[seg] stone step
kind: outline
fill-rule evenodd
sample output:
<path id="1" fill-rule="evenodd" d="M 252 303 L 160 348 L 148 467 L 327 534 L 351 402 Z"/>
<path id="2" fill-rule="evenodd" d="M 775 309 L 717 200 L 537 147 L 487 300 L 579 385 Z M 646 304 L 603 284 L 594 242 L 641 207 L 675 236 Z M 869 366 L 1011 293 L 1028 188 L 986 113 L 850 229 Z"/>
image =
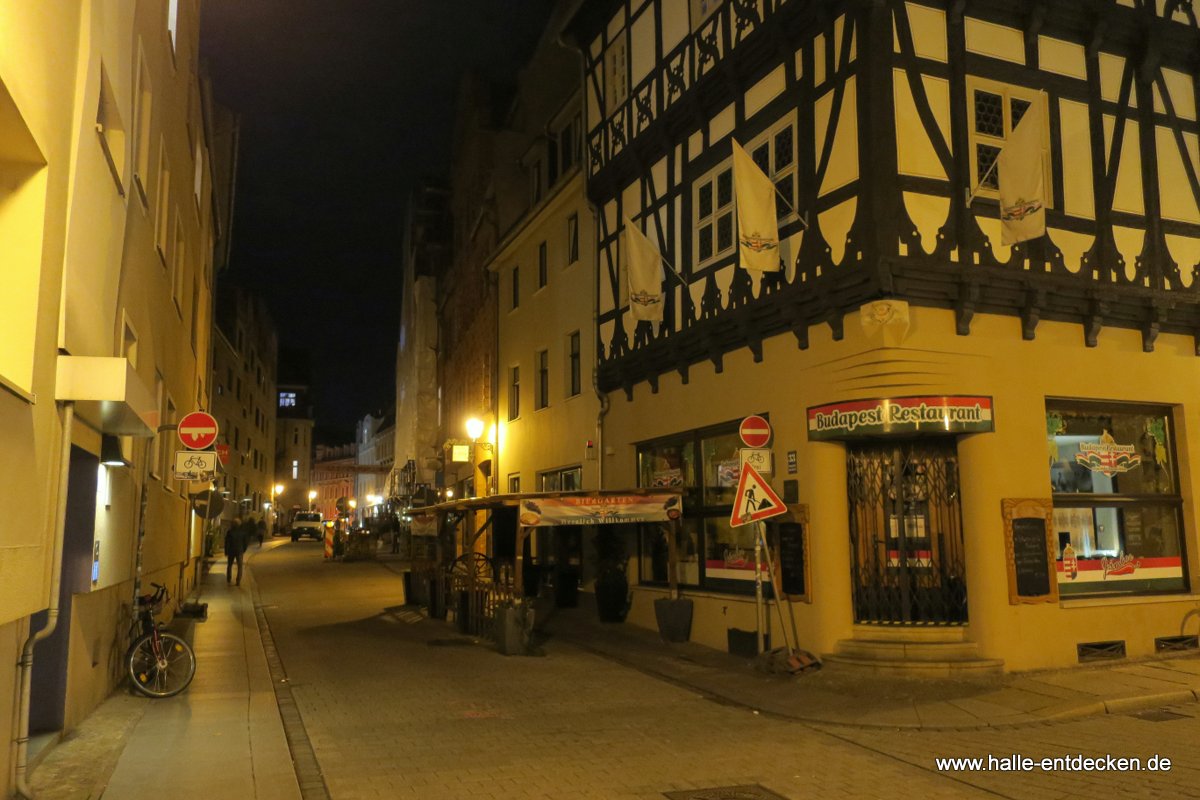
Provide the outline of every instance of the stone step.
<path id="1" fill-rule="evenodd" d="M 967 641 L 966 635 L 967 627 L 962 625 L 887 625 L 855 624 L 852 630 L 852 638 L 857 640 L 915 642 L 960 642 Z"/>
<path id="2" fill-rule="evenodd" d="M 901 677 L 940 679 L 951 678 L 983 678 L 1003 675 L 1003 661 L 998 659 L 976 659 L 961 661 L 878 660 L 857 658 L 838 654 L 830 654 L 823 657 L 826 662 L 833 663 L 871 674 Z"/>
<path id="3" fill-rule="evenodd" d="M 978 646 L 976 642 L 960 641 L 941 642 L 937 641 L 910 642 L 891 640 L 868 640 L 856 638 L 837 642 L 836 654 L 858 659 L 882 661 L 971 661 L 979 658 Z"/>

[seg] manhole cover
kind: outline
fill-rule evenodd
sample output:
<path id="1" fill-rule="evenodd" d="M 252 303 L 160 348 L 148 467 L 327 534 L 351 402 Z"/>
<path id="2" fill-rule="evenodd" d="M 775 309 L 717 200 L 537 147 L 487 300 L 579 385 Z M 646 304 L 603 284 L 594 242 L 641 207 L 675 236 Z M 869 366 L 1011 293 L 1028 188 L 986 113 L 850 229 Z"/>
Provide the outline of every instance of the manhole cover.
<path id="1" fill-rule="evenodd" d="M 788 800 L 788 798 L 773 792 L 759 785 L 736 786 L 699 789 L 664 793 L 664 796 L 673 800 Z"/>
<path id="2" fill-rule="evenodd" d="M 1179 713 L 1163 709 L 1153 709 L 1132 714 L 1132 716 L 1146 721 L 1159 722 L 1171 721 L 1184 718 L 1189 718 L 1189 715 Z"/>
<path id="3" fill-rule="evenodd" d="M 473 645 L 473 641 L 468 639 L 433 639 L 427 641 L 427 646 L 438 647 L 469 646 Z"/>

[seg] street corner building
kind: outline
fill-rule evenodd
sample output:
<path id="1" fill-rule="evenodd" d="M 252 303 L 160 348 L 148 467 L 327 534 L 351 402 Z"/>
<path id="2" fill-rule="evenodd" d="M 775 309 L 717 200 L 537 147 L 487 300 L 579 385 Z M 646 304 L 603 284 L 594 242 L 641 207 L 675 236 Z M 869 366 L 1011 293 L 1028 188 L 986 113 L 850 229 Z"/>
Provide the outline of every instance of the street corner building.
<path id="1" fill-rule="evenodd" d="M 189 482 L 174 480 L 175 423 L 191 411 L 208 407 L 214 273 L 225 265 L 238 119 L 212 102 L 211 86 L 198 67 L 199 1 L 187 0 L 97 0 L 86 3 L 11 3 L 0 8 L 0 415 L 0 506 L 7 522 L 0 533 L 0 687 L 0 726 L 8 733 L 0 752 L 0 794 L 28 793 L 27 775 L 37 744 L 72 729 L 117 686 L 137 587 L 157 581 L 182 600 L 198 579 L 204 524 L 189 504 Z"/>
<path id="2" fill-rule="evenodd" d="M 760 413 L 772 428 L 773 483 L 791 512 L 771 527 L 784 567 L 779 594 L 792 606 L 801 646 L 843 661 L 907 674 L 956 675 L 1060 666 L 1197 647 L 1197 470 L 1200 466 L 1200 171 L 1197 70 L 1200 30 L 1192 4 L 1115 2 L 1005 3 L 610 0 L 582 5 L 565 31 L 584 59 L 584 163 L 589 200 L 597 207 L 598 383 L 612 403 L 604 421 L 606 485 L 681 488 L 685 504 L 676 579 L 694 605 L 691 639 L 724 648 L 738 630 L 754 629 L 753 527 L 731 525 L 740 460 L 739 420 Z M 654 626 L 653 600 L 668 593 L 665 535 L 656 528 L 636 535 L 632 621 Z M 625 225 L 649 239 L 663 261 L 661 322 L 631 311 Z M 775 218 L 745 236 L 742 202 L 767 176 Z M 757 181 L 741 180 L 734 144 L 748 152 Z"/>

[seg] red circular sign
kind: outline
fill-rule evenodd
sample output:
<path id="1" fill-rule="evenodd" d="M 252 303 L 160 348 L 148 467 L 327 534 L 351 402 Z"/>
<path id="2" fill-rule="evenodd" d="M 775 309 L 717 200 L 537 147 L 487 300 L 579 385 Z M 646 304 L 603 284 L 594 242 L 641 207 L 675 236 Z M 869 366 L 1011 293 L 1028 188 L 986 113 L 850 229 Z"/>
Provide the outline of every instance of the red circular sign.
<path id="1" fill-rule="evenodd" d="M 744 418 L 739 427 L 739 434 L 746 447 L 757 448 L 765 446 L 771 438 L 771 428 L 769 423 L 763 416 L 753 415 Z"/>
<path id="2" fill-rule="evenodd" d="M 177 428 L 178 438 L 185 447 L 195 450 L 207 449 L 213 445 L 218 435 L 218 424 L 214 417 L 205 412 L 197 411 L 188 414 L 180 421 Z"/>

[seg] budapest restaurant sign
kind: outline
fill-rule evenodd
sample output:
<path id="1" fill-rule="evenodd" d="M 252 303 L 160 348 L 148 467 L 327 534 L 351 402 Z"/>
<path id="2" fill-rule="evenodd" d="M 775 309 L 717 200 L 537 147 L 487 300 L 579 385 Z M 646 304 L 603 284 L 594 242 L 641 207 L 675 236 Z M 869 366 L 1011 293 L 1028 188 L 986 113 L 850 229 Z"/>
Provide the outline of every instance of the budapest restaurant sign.
<path id="1" fill-rule="evenodd" d="M 992 398 L 987 396 L 916 396 L 839 402 L 809 408 L 807 412 L 809 440 L 837 440 L 873 436 L 922 433 L 933 434 L 988 432 L 994 430 Z"/>
<path id="2" fill-rule="evenodd" d="M 615 495 L 589 495 L 529 498 L 521 500 L 518 520 L 521 525 L 529 527 L 565 525 L 590 525 L 616 523 L 656 522 L 679 519 L 682 509 L 681 494 Z"/>

